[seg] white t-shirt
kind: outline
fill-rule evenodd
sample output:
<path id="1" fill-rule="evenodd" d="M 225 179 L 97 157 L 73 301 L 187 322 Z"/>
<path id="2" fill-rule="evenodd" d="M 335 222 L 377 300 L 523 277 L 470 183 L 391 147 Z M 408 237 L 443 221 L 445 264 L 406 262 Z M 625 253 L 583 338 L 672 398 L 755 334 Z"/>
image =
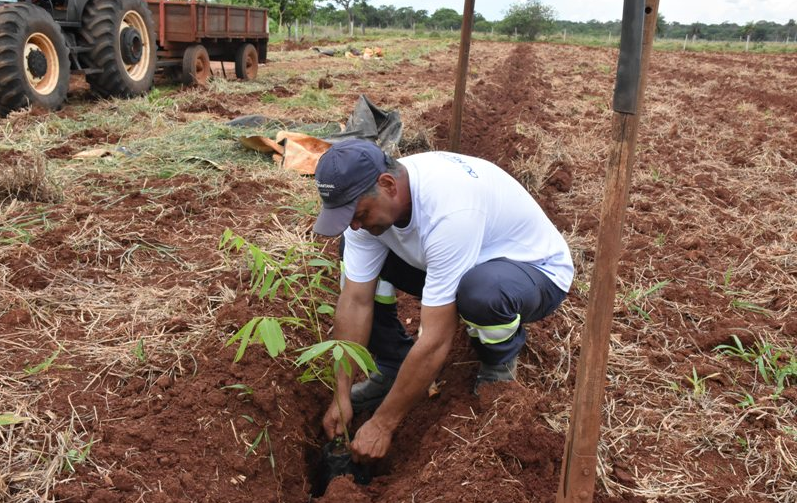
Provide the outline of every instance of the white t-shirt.
<path id="1" fill-rule="evenodd" d="M 409 264 L 427 273 L 422 299 L 423 306 L 440 306 L 454 302 L 460 278 L 471 268 L 492 259 L 502 257 L 532 264 L 545 274 L 563 291 L 568 291 L 573 277 L 573 265 L 568 246 L 562 236 L 528 192 L 515 180 L 500 168 L 485 160 L 447 152 L 428 152 L 402 158 L 398 161 L 407 168 L 412 206 L 411 222 L 404 228 L 392 227 L 379 236 L 373 236 L 364 229 L 354 230 L 347 228 L 344 234 L 345 240 L 344 259 L 346 277 L 355 282 L 366 282 L 378 277 L 389 249 Z"/>

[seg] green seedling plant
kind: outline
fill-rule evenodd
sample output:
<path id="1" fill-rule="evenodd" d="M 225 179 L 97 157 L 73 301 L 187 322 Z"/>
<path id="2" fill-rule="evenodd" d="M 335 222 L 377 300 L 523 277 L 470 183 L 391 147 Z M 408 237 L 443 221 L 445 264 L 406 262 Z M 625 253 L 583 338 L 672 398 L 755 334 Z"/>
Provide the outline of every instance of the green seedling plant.
<path id="1" fill-rule="evenodd" d="M 284 351 L 286 346 L 283 328 L 286 324 L 310 330 L 321 340 L 319 315 L 334 315 L 334 308 L 321 300 L 324 294 L 335 295 L 333 274 L 337 266 L 334 261 L 327 259 L 317 250 L 321 245 L 314 243 L 306 243 L 312 249 L 309 254 L 304 247 L 292 246 L 280 257 L 266 251 L 226 228 L 219 243 L 219 248 L 227 253 L 246 251 L 251 275 L 250 291 L 261 299 L 267 299 L 272 303 L 280 296 L 284 299 L 290 315 L 279 317 L 255 317 L 226 341 L 227 347 L 238 342 L 238 349 L 234 361 L 239 362 L 252 341 L 263 344 L 270 357 L 276 357 Z"/>
<path id="2" fill-rule="evenodd" d="M 297 350 L 300 354 L 294 363 L 299 367 L 303 366 L 307 367 L 299 378 L 300 382 L 305 383 L 313 381 L 318 381 L 325 385 L 333 394 L 341 414 L 341 422 L 344 432 L 343 441 L 348 449 L 350 445 L 350 436 L 342 414 L 342 410 L 337 391 L 337 376 L 340 371 L 344 372 L 347 376 L 352 377 L 353 373 L 352 361 L 366 376 L 372 372 L 379 373 L 378 369 L 372 357 L 366 348 L 354 342 L 342 340 L 330 340 L 321 342 Z"/>

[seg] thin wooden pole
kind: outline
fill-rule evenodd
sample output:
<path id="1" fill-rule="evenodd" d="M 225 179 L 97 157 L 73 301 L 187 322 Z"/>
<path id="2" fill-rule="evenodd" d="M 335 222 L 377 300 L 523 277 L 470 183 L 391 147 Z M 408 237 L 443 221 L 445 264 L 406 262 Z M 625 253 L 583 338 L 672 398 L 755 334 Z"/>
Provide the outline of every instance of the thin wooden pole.
<path id="1" fill-rule="evenodd" d="M 465 94 L 467 73 L 472 29 L 474 8 L 475 0 L 465 0 L 461 33 L 461 38 L 454 98 L 452 109 L 452 116 L 449 133 L 449 148 L 451 152 L 460 152 L 461 127 L 463 103 Z"/>
<path id="2" fill-rule="evenodd" d="M 582 334 L 575 393 L 561 471 L 559 490 L 556 499 L 557 503 L 590 503 L 593 499 L 596 477 L 597 453 L 609 347 L 609 339 L 616 288 L 616 280 L 619 258 L 622 250 L 621 239 L 635 153 L 639 115 L 642 110 L 644 92 L 658 8 L 659 0 L 645 0 L 642 48 L 638 70 L 639 78 L 636 96 L 630 101 L 633 111 L 618 111 L 618 94 L 615 92 L 615 110 L 612 121 L 612 142 L 608 162 L 603 204 L 584 330 Z"/>

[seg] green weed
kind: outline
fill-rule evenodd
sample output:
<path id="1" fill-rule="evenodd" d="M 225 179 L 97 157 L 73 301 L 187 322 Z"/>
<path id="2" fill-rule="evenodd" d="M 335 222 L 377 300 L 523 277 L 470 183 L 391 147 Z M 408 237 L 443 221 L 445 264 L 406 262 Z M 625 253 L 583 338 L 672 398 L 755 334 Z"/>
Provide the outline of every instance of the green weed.
<path id="1" fill-rule="evenodd" d="M 311 108 L 321 110 L 327 110 L 337 106 L 337 101 L 332 95 L 325 91 L 307 88 L 303 90 L 299 96 L 286 99 L 281 104 L 287 108 L 302 107 Z"/>
<path id="2" fill-rule="evenodd" d="M 238 384 L 229 385 L 221 387 L 222 390 L 227 389 L 241 390 L 237 396 L 242 397 L 251 396 L 254 392 L 253 388 L 245 384 L 241 383 L 236 383 Z"/>
<path id="3" fill-rule="evenodd" d="M 133 350 L 133 354 L 136 358 L 142 364 L 146 362 L 147 358 L 144 346 L 144 339 L 140 338 Z"/>
<path id="4" fill-rule="evenodd" d="M 723 283 L 721 287 L 722 290 L 725 295 L 731 298 L 729 306 L 734 309 L 747 311 L 768 316 L 771 314 L 769 310 L 754 303 L 743 299 L 752 295 L 752 293 L 746 290 L 735 290 L 731 288 L 731 282 L 733 270 L 730 266 L 723 275 Z"/>
<path id="5" fill-rule="evenodd" d="M 622 295 L 621 300 L 628 308 L 641 316 L 647 321 L 651 321 L 650 312 L 645 310 L 643 306 L 647 298 L 665 287 L 670 283 L 670 280 L 663 280 L 646 289 L 634 289 Z"/>
<path id="6" fill-rule="evenodd" d="M 37 206 L 36 212 L 40 212 L 36 215 L 24 214 L 10 219 L 0 225 L 0 244 L 30 243 L 33 238 L 33 229 L 39 227 L 45 231 L 51 229 L 52 225 L 47 217 L 52 210 L 45 210 Z"/>
<path id="7" fill-rule="evenodd" d="M 60 349 L 58 349 L 42 362 L 33 366 L 27 367 L 24 370 L 25 374 L 30 376 L 46 371 L 50 368 L 60 353 Z"/>
<path id="8" fill-rule="evenodd" d="M 736 357 L 753 366 L 757 374 L 761 376 L 765 384 L 774 386 L 775 390 L 772 396 L 776 400 L 786 387 L 792 385 L 797 379 L 797 356 L 793 348 L 785 348 L 776 346 L 766 341 L 761 340 L 756 342 L 752 348 L 746 348 L 735 334 L 731 336 L 733 343 L 732 345 L 725 344 L 717 346 L 715 350 L 726 356 Z"/>
<path id="9" fill-rule="evenodd" d="M 717 373 L 713 373 L 707 376 L 702 377 L 698 376 L 696 369 L 693 366 L 692 371 L 692 375 L 686 377 L 692 388 L 692 396 L 696 399 L 698 399 L 705 395 L 707 390 L 706 385 L 706 381 L 721 374 Z"/>
<path id="10" fill-rule="evenodd" d="M 246 457 L 254 452 L 265 439 L 269 452 L 269 460 L 272 470 L 274 471 L 276 465 L 271 442 L 268 430 L 269 423 L 266 423 L 258 433 L 252 443 L 248 447 L 245 453 Z M 246 415 L 242 415 L 243 418 L 253 424 L 256 424 L 255 420 L 250 416 Z"/>
<path id="11" fill-rule="evenodd" d="M 77 448 L 74 447 L 68 450 L 65 456 L 62 467 L 62 471 L 75 472 L 75 466 L 84 463 L 90 453 L 92 445 L 96 442 L 93 438 L 90 441 L 81 447 Z"/>

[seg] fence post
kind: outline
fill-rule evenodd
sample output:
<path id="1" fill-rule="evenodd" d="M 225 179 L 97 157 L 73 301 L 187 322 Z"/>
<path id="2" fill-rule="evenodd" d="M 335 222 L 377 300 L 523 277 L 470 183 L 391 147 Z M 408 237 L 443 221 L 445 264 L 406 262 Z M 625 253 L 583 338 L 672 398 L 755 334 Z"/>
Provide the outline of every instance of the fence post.
<path id="1" fill-rule="evenodd" d="M 613 318 L 613 306 L 616 295 L 618 266 L 622 248 L 622 234 L 634 163 L 638 129 L 647 79 L 647 74 L 655 29 L 659 0 L 625 0 L 613 108 L 612 133 L 602 207 L 586 316 L 583 328 L 570 421 L 560 473 L 560 482 L 556 503 L 592 503 L 596 484 L 598 463 L 598 446 L 610 344 L 610 334 Z"/>

